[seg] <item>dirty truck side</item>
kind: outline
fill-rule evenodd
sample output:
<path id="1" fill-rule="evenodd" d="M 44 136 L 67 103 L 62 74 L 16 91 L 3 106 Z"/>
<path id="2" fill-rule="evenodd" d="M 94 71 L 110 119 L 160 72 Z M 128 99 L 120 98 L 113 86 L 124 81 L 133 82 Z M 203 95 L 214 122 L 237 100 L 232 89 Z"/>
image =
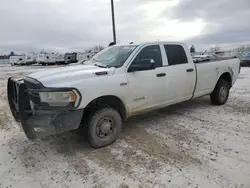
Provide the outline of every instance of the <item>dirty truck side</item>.
<path id="1" fill-rule="evenodd" d="M 21 80 L 17 80 L 13 78 L 8 78 L 8 94 L 9 106 L 16 121 L 20 122 L 26 135 L 30 139 L 34 139 L 77 129 L 82 125 L 82 130 L 86 132 L 90 144 L 94 147 L 99 148 L 113 143 L 118 137 L 122 127 L 122 121 L 130 117 L 141 113 L 160 108 L 210 94 L 211 102 L 216 105 L 221 105 L 225 104 L 228 98 L 230 89 L 237 79 L 239 72 L 239 59 L 230 59 L 221 61 L 205 62 L 194 64 L 192 58 L 186 45 L 182 43 L 172 42 L 158 42 L 156 43 L 148 43 L 136 45 L 117 45 L 106 48 L 97 54 L 83 65 L 79 65 L 56 68 L 50 70 L 33 73 Z"/>

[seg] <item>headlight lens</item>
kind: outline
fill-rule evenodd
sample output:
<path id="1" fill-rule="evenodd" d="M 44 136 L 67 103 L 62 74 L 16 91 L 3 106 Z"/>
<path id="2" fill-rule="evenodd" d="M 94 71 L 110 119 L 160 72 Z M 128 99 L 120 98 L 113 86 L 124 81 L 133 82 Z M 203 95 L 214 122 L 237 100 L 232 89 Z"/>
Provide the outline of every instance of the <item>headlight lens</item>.
<path id="1" fill-rule="evenodd" d="M 41 92 L 39 93 L 41 102 L 43 102 L 48 104 L 53 107 L 60 107 L 60 106 L 64 107 L 68 105 L 73 102 L 75 105 L 76 106 L 79 101 L 79 94 L 78 96 L 77 92 L 71 91 L 59 91 L 57 92 Z"/>

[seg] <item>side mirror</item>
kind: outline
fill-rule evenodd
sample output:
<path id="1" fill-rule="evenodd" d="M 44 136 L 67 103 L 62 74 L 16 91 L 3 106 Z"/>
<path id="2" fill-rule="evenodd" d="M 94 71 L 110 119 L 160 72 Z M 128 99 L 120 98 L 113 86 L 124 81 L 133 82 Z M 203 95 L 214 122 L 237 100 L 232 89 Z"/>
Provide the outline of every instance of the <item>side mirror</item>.
<path id="1" fill-rule="evenodd" d="M 129 67 L 128 72 L 144 71 L 147 70 L 155 69 L 156 67 L 154 59 L 143 59 L 138 62 L 136 63 L 133 62 L 131 66 Z"/>
<path id="2" fill-rule="evenodd" d="M 154 59 L 150 59 L 150 65 L 151 69 L 155 69 L 156 67 L 155 60 Z"/>

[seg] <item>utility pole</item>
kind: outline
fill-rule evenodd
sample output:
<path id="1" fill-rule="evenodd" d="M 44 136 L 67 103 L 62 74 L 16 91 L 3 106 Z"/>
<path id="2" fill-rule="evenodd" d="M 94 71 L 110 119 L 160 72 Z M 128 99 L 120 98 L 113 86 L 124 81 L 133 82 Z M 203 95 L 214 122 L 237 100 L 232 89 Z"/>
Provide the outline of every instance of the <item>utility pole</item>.
<path id="1" fill-rule="evenodd" d="M 114 4 L 113 0 L 111 0 L 111 5 L 112 19 L 113 34 L 113 41 L 116 45 L 117 40 L 116 42 L 116 35 L 115 20 L 114 8 Z"/>

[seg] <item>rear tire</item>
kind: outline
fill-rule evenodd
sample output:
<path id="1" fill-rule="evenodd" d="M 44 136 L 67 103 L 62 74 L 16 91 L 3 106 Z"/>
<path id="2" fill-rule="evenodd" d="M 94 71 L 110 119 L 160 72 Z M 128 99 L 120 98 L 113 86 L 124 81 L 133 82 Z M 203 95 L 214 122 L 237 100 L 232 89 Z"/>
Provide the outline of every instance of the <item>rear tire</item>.
<path id="1" fill-rule="evenodd" d="M 217 105 L 222 105 L 226 103 L 228 99 L 229 95 L 230 87 L 228 81 L 221 79 L 220 79 L 216 85 L 216 86 L 214 90 L 210 96 L 210 97 L 212 104 Z"/>
<path id="2" fill-rule="evenodd" d="M 32 128 L 27 127 L 23 126 L 22 127 L 26 136 L 29 140 L 35 140 L 36 138 L 35 134 L 34 133 L 34 129 Z"/>
<path id="3" fill-rule="evenodd" d="M 88 140 L 91 146 L 95 148 L 100 148 L 111 144 L 116 141 L 121 131 L 122 125 L 122 119 L 120 113 L 116 110 L 112 108 L 103 108 L 96 111 L 89 116 L 88 120 L 86 125 L 87 127 Z"/>

